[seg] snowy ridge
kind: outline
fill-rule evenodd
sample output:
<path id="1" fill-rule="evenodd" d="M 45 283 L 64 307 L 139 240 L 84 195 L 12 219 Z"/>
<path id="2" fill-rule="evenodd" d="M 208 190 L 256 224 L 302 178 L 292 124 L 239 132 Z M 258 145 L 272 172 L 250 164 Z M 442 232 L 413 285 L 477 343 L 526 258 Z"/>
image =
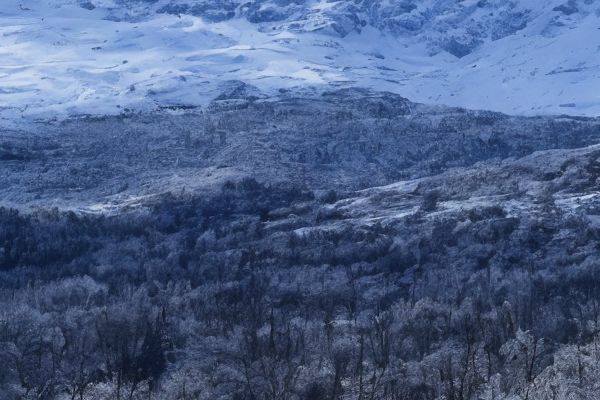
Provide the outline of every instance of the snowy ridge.
<path id="1" fill-rule="evenodd" d="M 599 1 L 524 1 L 516 2 L 474 1 L 374 2 L 260 1 L 245 5 L 240 2 L 173 1 L 61 0 L 6 0 L 0 6 L 0 118 L 6 121 L 29 117 L 48 119 L 84 114 L 118 114 L 126 110 L 150 110 L 163 106 L 203 106 L 219 95 L 226 81 L 239 80 L 252 84 L 267 95 L 284 88 L 312 87 L 323 88 L 357 86 L 394 92 L 418 102 L 494 110 L 514 114 L 566 114 L 594 116 L 600 114 L 600 18 Z"/>

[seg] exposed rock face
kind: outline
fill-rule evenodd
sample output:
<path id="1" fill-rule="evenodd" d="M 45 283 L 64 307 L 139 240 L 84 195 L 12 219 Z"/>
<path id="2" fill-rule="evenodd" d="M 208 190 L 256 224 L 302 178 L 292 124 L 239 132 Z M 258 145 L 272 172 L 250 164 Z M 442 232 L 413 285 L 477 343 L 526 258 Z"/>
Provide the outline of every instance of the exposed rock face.
<path id="1" fill-rule="evenodd" d="M 155 0 L 139 0 L 128 4 L 130 16 L 155 12 L 180 15 L 187 14 L 201 17 L 210 22 L 219 22 L 242 16 L 254 24 L 276 25 L 268 29 L 283 28 L 298 31 L 319 31 L 342 37 L 354 32 L 359 33 L 366 25 L 396 36 L 416 37 L 427 43 L 433 53 L 446 51 L 460 58 L 470 53 L 486 40 L 498 40 L 523 29 L 548 6 L 536 6 L 531 9 L 531 4 L 513 1 L 488 0 L 459 2 L 452 0 L 422 1 L 418 0 L 387 1 L 373 0 L 315 2 L 304 0 L 258 0 L 250 2 L 243 0 L 171 0 L 159 2 Z M 570 0 L 563 4 L 556 6 L 552 10 L 568 16 L 582 11 L 574 0 Z M 122 12 L 123 2 L 115 1 L 113 11 Z M 94 1 L 86 1 L 80 5 L 86 8 L 95 7 Z M 589 12 L 591 8 L 588 3 L 583 12 Z"/>
<path id="2" fill-rule="evenodd" d="M 567 16 L 578 12 L 579 10 L 577 6 L 577 2 L 574 0 L 569 0 L 569 1 L 554 8 L 553 7 L 553 11 L 557 11 L 562 13 Z"/>

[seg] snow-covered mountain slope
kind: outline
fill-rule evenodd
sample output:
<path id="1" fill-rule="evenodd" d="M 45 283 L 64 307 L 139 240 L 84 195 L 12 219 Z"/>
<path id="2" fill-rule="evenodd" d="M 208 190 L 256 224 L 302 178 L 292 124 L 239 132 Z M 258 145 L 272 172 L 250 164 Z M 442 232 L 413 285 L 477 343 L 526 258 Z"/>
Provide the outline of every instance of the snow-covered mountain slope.
<path id="1" fill-rule="evenodd" d="M 312 87 L 318 90 L 334 87 L 359 86 L 394 92 L 418 102 L 495 110 L 513 114 L 554 114 L 599 115 L 600 107 L 600 2 L 592 0 L 452 1 L 448 0 L 392 1 L 261 0 L 248 3 L 236 0 L 3 0 L 0 7 L 0 116 L 6 121 L 22 117 L 57 118 L 80 114 L 117 114 L 126 109 L 147 110 L 162 106 L 202 106 L 219 95 L 228 81 L 240 80 L 251 84 L 267 95 L 286 88 Z"/>

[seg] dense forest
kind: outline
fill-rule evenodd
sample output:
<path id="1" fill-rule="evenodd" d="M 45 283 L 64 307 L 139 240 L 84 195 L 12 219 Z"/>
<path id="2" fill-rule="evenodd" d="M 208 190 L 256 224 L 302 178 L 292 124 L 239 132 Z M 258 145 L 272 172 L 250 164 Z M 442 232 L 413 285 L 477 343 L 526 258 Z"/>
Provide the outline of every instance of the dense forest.
<path id="1" fill-rule="evenodd" d="M 0 302 L 0 392 L 3 399 L 369 399 L 559 399 L 594 398 L 600 373 L 598 343 L 600 285 L 598 276 L 600 224 L 588 216 L 596 211 L 590 202 L 573 211 L 562 208 L 549 197 L 537 200 L 535 212 L 510 214 L 500 205 L 483 205 L 457 209 L 444 208 L 445 194 L 419 186 L 410 193 L 418 208 L 411 215 L 381 223 L 354 218 L 341 210 L 356 194 L 331 191 L 317 193 L 295 186 L 262 184 L 252 179 L 228 182 L 212 197 L 189 194 L 165 195 L 146 208 L 106 216 L 54 210 L 22 213 L 9 209 L 0 209 Z M 581 166 L 580 178 L 592 183 L 596 156 Z M 381 204 L 394 193 L 381 192 L 368 200 Z"/>
<path id="2" fill-rule="evenodd" d="M 564 400 L 596 398 L 600 373 L 599 328 L 600 308 L 600 175 L 600 122 L 592 118 L 554 117 L 510 117 L 503 114 L 415 104 L 394 94 L 345 89 L 311 97 L 284 92 L 276 99 L 257 99 L 249 86 L 240 84 L 202 110 L 163 109 L 153 114 L 127 112 L 113 117 L 87 117 L 36 125 L 28 131 L 0 130 L 0 400 L 193 400 Z"/>

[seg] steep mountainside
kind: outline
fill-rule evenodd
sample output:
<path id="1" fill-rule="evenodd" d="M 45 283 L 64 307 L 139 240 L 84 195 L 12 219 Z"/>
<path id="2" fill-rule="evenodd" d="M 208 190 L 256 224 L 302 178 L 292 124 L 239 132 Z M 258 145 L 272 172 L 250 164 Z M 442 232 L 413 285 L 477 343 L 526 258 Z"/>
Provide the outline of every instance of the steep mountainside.
<path id="1" fill-rule="evenodd" d="M 163 105 L 205 105 L 220 93 L 219 85 L 230 80 L 242 80 L 272 94 L 280 88 L 314 86 L 328 91 L 333 86 L 357 86 L 392 91 L 416 101 L 519 114 L 560 114 L 597 115 L 600 109 L 598 90 L 600 35 L 600 3 L 592 0 L 462 1 L 439 0 L 415 1 L 295 1 L 277 0 L 245 2 L 236 0 L 216 1 L 153 0 L 149 1 L 89 0 L 6 0 L 0 6 L 3 63 L 0 67 L 0 116 L 12 121 L 26 115 L 41 118 L 65 117 L 76 114 L 117 114 L 126 108 L 144 110 Z"/>

